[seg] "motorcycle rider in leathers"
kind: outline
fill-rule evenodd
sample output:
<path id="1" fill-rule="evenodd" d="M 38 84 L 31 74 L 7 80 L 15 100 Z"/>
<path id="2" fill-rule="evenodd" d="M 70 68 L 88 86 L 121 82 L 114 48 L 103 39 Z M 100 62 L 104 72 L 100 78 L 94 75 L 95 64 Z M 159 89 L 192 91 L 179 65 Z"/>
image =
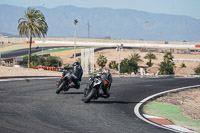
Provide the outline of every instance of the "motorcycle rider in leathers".
<path id="1" fill-rule="evenodd" d="M 104 69 L 104 71 L 102 73 L 101 77 L 104 82 L 104 85 L 102 89 L 104 93 L 107 97 L 110 97 L 110 92 L 109 91 L 111 86 L 112 80 L 112 76 L 109 69 Z"/>
<path id="2" fill-rule="evenodd" d="M 64 67 L 64 69 L 65 69 L 72 72 L 72 79 L 71 79 L 74 84 L 74 85 L 69 86 L 69 88 L 74 88 L 79 89 L 80 87 L 80 82 L 82 78 L 83 72 L 82 68 L 80 64 L 81 63 L 75 62 L 74 63 L 68 66 L 69 67 Z"/>
<path id="3" fill-rule="evenodd" d="M 101 77 L 101 79 L 104 84 L 102 87 L 103 92 L 104 94 L 107 98 L 110 97 L 110 92 L 109 91 L 111 86 L 112 80 L 112 76 L 109 69 L 103 69 L 105 70 L 101 72 L 96 75 L 93 76 L 97 77 L 95 76 L 100 77 Z"/>

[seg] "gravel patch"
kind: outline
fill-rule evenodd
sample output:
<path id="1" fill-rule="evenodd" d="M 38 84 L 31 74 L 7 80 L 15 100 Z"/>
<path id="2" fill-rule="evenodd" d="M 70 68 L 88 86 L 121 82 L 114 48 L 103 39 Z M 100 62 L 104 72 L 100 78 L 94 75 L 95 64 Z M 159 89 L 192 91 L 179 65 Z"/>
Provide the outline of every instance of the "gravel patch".
<path id="1" fill-rule="evenodd" d="M 24 68 L 8 67 L 0 66 L 0 77 L 7 77 L 22 76 L 62 76 L 60 75 L 63 73 L 54 71 L 42 70 L 28 68 Z"/>

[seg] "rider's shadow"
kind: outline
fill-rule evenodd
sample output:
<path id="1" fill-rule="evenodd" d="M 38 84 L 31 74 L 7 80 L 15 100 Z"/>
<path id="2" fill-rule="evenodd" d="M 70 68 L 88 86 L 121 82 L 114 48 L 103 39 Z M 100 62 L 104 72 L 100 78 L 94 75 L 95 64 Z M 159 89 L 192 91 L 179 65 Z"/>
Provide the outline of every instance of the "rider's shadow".
<path id="1" fill-rule="evenodd" d="M 119 101 L 116 100 L 112 101 L 90 101 L 90 103 L 101 104 L 137 104 L 138 102 L 122 101 Z"/>
<path id="2" fill-rule="evenodd" d="M 63 92 L 63 94 L 76 95 L 83 95 L 83 92 Z"/>

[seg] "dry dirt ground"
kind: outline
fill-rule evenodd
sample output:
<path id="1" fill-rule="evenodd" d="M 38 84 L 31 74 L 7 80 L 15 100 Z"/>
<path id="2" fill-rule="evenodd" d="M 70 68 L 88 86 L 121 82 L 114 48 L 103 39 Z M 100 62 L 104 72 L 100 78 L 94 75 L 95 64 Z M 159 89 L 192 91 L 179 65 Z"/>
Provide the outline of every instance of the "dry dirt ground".
<path id="1" fill-rule="evenodd" d="M 181 61 L 177 62 L 175 62 L 176 67 L 174 71 L 176 75 L 187 75 L 194 74 L 194 68 L 196 68 L 200 63 L 200 62 Z M 128 58 L 131 54 L 138 53 L 143 61 L 144 62 L 139 62 L 139 66 L 146 66 L 146 62 L 149 60 L 143 58 L 149 52 L 142 52 L 139 50 L 135 49 L 129 50 L 131 49 L 122 49 L 124 50 L 120 52 L 120 59 Z M 106 49 L 108 50 L 104 50 L 96 52 L 95 53 L 95 62 L 100 54 L 103 54 L 107 59 L 107 67 L 109 63 L 109 62 L 114 60 L 118 62 L 119 58 L 118 53 L 115 49 Z M 72 58 L 73 50 L 69 51 L 67 51 L 51 53 L 52 56 L 57 56 L 62 58 L 64 64 L 70 63 L 69 64 L 73 63 L 74 59 Z M 163 57 L 164 53 L 161 53 L 151 52 L 156 55 L 157 59 L 152 61 L 154 64 L 151 68 L 147 68 L 147 72 L 151 74 L 156 74 L 159 68 L 159 65 L 162 60 L 163 62 Z M 172 54 L 174 57 L 174 59 L 200 59 L 200 54 Z M 185 68 L 181 68 L 181 64 L 183 63 L 187 66 Z M 76 51 L 78 52 L 82 51 L 80 49 Z M 95 66 L 98 66 L 96 63 Z M 81 57 L 76 57 L 79 58 Z"/>
<path id="2" fill-rule="evenodd" d="M 22 76 L 61 76 L 62 73 L 60 72 L 51 71 L 43 70 L 34 69 L 22 68 L 12 67 L 8 67 L 0 66 L 0 77 L 7 77 Z"/>
<path id="3" fill-rule="evenodd" d="M 175 72 L 176 75 L 185 75 L 194 74 L 194 68 L 198 66 L 200 63 L 200 62 L 178 61 L 180 62 L 175 62 L 176 65 Z M 144 59 L 144 56 L 149 52 L 141 52 L 140 50 L 132 49 L 133 50 L 124 49 L 124 50 L 120 52 L 120 59 L 126 58 L 132 54 L 134 53 L 138 53 L 143 61 L 138 64 L 141 66 L 146 66 L 147 59 Z M 102 54 L 108 59 L 107 67 L 110 61 L 114 60 L 118 62 L 118 52 L 114 49 L 109 49 L 107 50 L 106 50 L 95 52 L 95 61 L 99 55 Z M 71 59 L 73 52 L 73 50 L 68 50 L 70 51 L 65 51 L 61 52 L 51 53 L 51 55 L 60 57 L 63 59 L 63 63 L 65 64 L 69 63 L 70 64 L 74 61 L 72 57 Z M 150 68 L 147 69 L 147 73 L 148 72 L 151 74 L 156 74 L 158 70 L 160 62 L 164 59 L 163 58 L 164 53 L 158 53 L 152 52 L 156 55 L 157 59 L 158 60 L 153 60 L 154 65 Z M 0 45 L 0 52 L 18 49 L 23 48 L 28 48 L 28 45 L 26 44 L 16 44 L 8 45 L 4 44 L 6 45 Z M 193 54 L 194 53 L 188 54 L 174 54 L 173 52 L 174 59 L 200 59 L 200 55 L 199 53 Z M 55 44 L 44 44 L 46 45 L 40 44 L 39 44 L 31 46 L 34 47 L 38 46 L 40 47 L 51 46 L 55 46 Z M 182 68 L 180 67 L 181 63 L 184 63 L 186 66 L 186 68 Z M 80 49 L 76 49 L 77 53 L 81 51 Z M 98 66 L 97 63 L 96 66 Z M 66 45 L 61 45 L 64 46 Z"/>

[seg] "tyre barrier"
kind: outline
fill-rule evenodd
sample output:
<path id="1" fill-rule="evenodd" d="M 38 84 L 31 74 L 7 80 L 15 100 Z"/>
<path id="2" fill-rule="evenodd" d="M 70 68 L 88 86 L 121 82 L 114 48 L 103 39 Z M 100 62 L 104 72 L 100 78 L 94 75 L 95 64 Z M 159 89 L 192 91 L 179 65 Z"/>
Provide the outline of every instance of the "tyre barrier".
<path id="1" fill-rule="evenodd" d="M 41 69 L 51 71 L 57 71 L 60 70 L 56 67 L 50 67 L 42 66 L 38 66 L 37 69 Z"/>

